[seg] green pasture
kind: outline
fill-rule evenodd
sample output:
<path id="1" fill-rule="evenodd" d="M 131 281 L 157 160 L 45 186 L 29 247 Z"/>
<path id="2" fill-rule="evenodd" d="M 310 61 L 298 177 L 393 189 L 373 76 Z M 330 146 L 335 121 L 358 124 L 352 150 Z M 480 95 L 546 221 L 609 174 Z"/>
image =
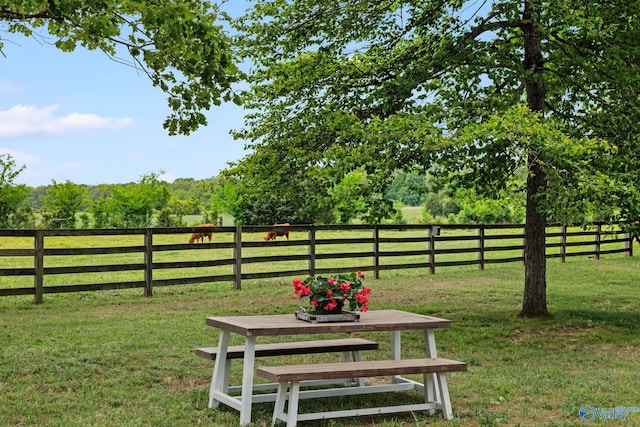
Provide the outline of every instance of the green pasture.
<path id="1" fill-rule="evenodd" d="M 473 267 L 441 268 L 433 276 L 422 270 L 396 270 L 384 272 L 379 280 L 368 277 L 365 283 L 372 288 L 371 309 L 395 308 L 452 319 L 452 328 L 436 332 L 439 356 L 468 362 L 469 372 L 449 374 L 449 385 L 455 419 L 449 421 L 419 413 L 300 423 L 301 427 L 318 426 L 573 426 L 584 425 L 578 415 L 581 407 L 607 408 L 640 406 L 640 312 L 640 258 L 611 255 L 598 260 L 585 257 L 569 258 L 565 264 L 553 259 L 548 262 L 548 304 L 552 317 L 541 319 L 518 319 L 523 287 L 523 269 L 520 263 L 490 265 L 482 272 Z M 239 292 L 226 283 L 156 288 L 153 298 L 142 297 L 140 289 L 45 295 L 44 304 L 35 305 L 31 296 L 0 297 L 0 426 L 232 426 L 238 423 L 237 413 L 227 408 L 207 409 L 208 389 L 212 364 L 193 355 L 195 347 L 216 345 L 217 331 L 204 323 L 205 316 L 245 314 L 292 313 L 299 307 L 293 296 L 290 278 L 246 282 Z M 420 333 L 403 332 L 405 357 L 418 357 L 424 350 Z M 382 333 L 360 335 L 380 341 L 378 353 L 365 353 L 362 358 L 389 357 L 389 335 Z M 270 426 L 272 405 L 256 404 L 253 419 L 256 426 Z M 260 363 L 312 363 L 335 358 L 327 355 L 264 360 Z M 590 424 L 640 426 L 640 413 L 629 413 L 627 420 L 597 420 Z M 402 402 L 418 398 L 410 392 L 366 398 Z M 320 400 L 312 403 L 327 410 L 350 403 L 346 400 Z M 241 377 L 240 364 L 232 364 L 232 380 L 237 383 Z"/>
<path id="2" fill-rule="evenodd" d="M 402 210 L 403 217 L 406 222 L 410 224 L 414 224 L 421 223 L 423 214 L 424 207 L 420 206 L 404 206 Z"/>

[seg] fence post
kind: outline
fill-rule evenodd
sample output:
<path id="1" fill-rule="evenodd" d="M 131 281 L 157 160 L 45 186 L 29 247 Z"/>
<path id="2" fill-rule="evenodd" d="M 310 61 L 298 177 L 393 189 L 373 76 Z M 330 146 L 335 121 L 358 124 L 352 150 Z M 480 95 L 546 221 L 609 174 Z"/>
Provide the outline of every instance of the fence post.
<path id="1" fill-rule="evenodd" d="M 478 247 L 479 245 L 478 258 L 479 262 L 478 269 L 484 270 L 485 252 L 484 250 L 485 246 L 485 224 L 480 224 L 478 231 Z"/>
<path id="2" fill-rule="evenodd" d="M 234 287 L 237 291 L 241 289 L 242 269 L 242 226 L 237 225 L 234 234 L 234 261 L 233 267 L 234 283 Z"/>
<path id="3" fill-rule="evenodd" d="M 309 276 L 315 276 L 315 263 L 316 243 L 315 245 L 316 233 L 315 227 L 312 223 L 308 231 L 309 246 L 308 250 L 309 258 L 308 268 L 309 270 Z"/>
<path id="4" fill-rule="evenodd" d="M 632 256 L 633 254 L 633 236 L 628 232 L 626 232 L 622 235 L 624 235 L 624 242 L 623 247 L 625 251 L 625 256 Z"/>
<path id="5" fill-rule="evenodd" d="M 428 241 L 429 249 L 429 266 L 430 274 L 435 274 L 435 236 L 437 232 L 438 227 L 433 225 L 428 229 L 428 233 L 429 243 Z"/>
<path id="6" fill-rule="evenodd" d="M 601 224 L 597 224 L 596 228 L 595 245 L 595 257 L 598 261 L 600 259 L 601 243 Z"/>
<path id="7" fill-rule="evenodd" d="M 145 228 L 144 241 L 144 297 L 151 297 L 153 294 L 152 284 L 153 270 L 153 248 L 153 234 L 151 228 Z"/>
<path id="8" fill-rule="evenodd" d="M 561 261 L 564 262 L 566 261 L 567 235 L 567 225 L 562 225 L 561 232 L 562 232 L 561 239 L 560 253 L 561 257 Z"/>
<path id="9" fill-rule="evenodd" d="M 374 275 L 375 279 L 379 279 L 380 275 L 380 271 L 379 267 L 380 263 L 379 256 L 379 228 L 377 224 L 375 224 L 373 230 L 373 258 L 374 256 L 373 263 Z"/>
<path id="10" fill-rule="evenodd" d="M 35 290 L 34 297 L 34 303 L 39 304 L 43 302 L 43 295 L 44 257 L 44 230 L 40 229 L 35 230 L 34 243 L 34 286 Z"/>

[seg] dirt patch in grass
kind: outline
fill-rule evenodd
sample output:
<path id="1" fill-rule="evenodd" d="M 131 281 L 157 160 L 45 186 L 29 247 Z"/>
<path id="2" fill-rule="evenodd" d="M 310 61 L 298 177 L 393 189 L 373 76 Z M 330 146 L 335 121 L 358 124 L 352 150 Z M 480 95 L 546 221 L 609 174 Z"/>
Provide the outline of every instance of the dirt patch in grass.
<path id="1" fill-rule="evenodd" d="M 542 339 L 550 341 L 576 341 L 581 337 L 583 337 L 593 332 L 593 327 L 589 326 L 585 327 L 559 327 L 551 329 L 537 330 L 522 330 L 524 329 L 515 330 L 509 340 L 514 343 L 525 343 Z"/>
<path id="2" fill-rule="evenodd" d="M 172 377 L 166 377 L 162 378 L 162 383 L 166 385 L 170 389 L 186 392 L 196 389 L 205 388 L 208 390 L 210 383 L 210 373 L 207 371 L 203 371 L 203 378 L 189 378 L 179 379 Z"/>
<path id="3" fill-rule="evenodd" d="M 549 395 L 527 395 L 501 402 L 497 401 L 488 406 L 490 413 L 494 415 L 496 421 L 501 421 L 505 425 L 509 425 L 525 427 L 532 427 L 544 425 L 553 425 L 559 421 L 566 417 L 565 411 L 558 407 L 550 407 L 549 402 Z M 513 410 L 509 408 L 521 408 L 521 410 Z"/>

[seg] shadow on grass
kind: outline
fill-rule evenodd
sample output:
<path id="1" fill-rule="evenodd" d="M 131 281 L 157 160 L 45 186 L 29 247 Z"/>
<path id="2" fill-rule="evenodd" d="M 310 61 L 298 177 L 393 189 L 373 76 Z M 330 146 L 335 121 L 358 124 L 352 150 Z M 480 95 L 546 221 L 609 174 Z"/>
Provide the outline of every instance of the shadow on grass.
<path id="1" fill-rule="evenodd" d="M 340 396 L 312 399 L 304 399 L 299 402 L 299 414 L 323 411 L 335 411 L 351 409 L 387 406 L 397 406 L 415 403 L 423 403 L 424 395 L 415 391 L 405 391 L 401 392 L 381 393 L 357 396 Z M 310 427 L 325 427 L 329 425 L 338 427 L 343 426 L 366 426 L 403 425 L 426 425 L 436 422 L 443 421 L 454 427 L 459 424 L 444 420 L 441 410 L 437 410 L 432 414 L 422 411 L 385 414 L 362 415 L 343 418 L 313 420 L 305 421 L 303 425 Z M 253 404 L 252 417 L 257 426 L 271 425 L 274 402 Z"/>
<path id="2" fill-rule="evenodd" d="M 552 326 L 562 326 L 568 322 L 572 323 L 576 321 L 589 321 L 611 326 L 632 329 L 640 327 L 640 311 L 617 311 L 613 308 L 610 310 L 571 308 L 566 308 L 561 310 L 552 311 L 549 316 L 545 316 L 537 318 L 521 318 L 517 316 L 517 311 L 497 310 L 471 311 L 454 315 L 455 321 L 458 325 L 461 324 L 473 325 L 475 327 L 495 327 L 497 323 L 505 327 L 515 327 L 527 325 L 535 329 L 537 327 L 542 328 Z"/>
<path id="3" fill-rule="evenodd" d="M 563 311 L 563 316 L 584 319 L 609 325 L 623 328 L 634 329 L 640 326 L 640 312 L 601 311 L 593 310 L 573 310 L 570 309 Z"/>

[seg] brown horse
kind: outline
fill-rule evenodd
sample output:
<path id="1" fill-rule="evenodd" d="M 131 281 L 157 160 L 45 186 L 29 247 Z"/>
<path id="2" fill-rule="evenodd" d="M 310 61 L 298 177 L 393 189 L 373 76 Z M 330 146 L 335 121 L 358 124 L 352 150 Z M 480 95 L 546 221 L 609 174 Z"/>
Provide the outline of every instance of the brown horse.
<path id="1" fill-rule="evenodd" d="M 207 236 L 210 243 L 212 239 L 212 232 L 207 232 L 205 233 L 192 233 L 189 239 L 189 244 L 193 244 L 194 242 L 201 241 L 203 244 L 205 236 Z M 195 226 L 198 227 L 213 227 L 216 225 L 214 224 L 199 224 Z"/>
<path id="2" fill-rule="evenodd" d="M 276 237 L 283 236 L 285 236 L 288 241 L 289 237 L 289 231 L 286 229 L 279 228 L 282 227 L 286 227 L 291 225 L 288 223 L 284 223 L 282 224 L 274 224 L 275 228 L 267 233 L 264 237 L 265 242 L 266 241 L 271 240 L 276 240 Z"/>

